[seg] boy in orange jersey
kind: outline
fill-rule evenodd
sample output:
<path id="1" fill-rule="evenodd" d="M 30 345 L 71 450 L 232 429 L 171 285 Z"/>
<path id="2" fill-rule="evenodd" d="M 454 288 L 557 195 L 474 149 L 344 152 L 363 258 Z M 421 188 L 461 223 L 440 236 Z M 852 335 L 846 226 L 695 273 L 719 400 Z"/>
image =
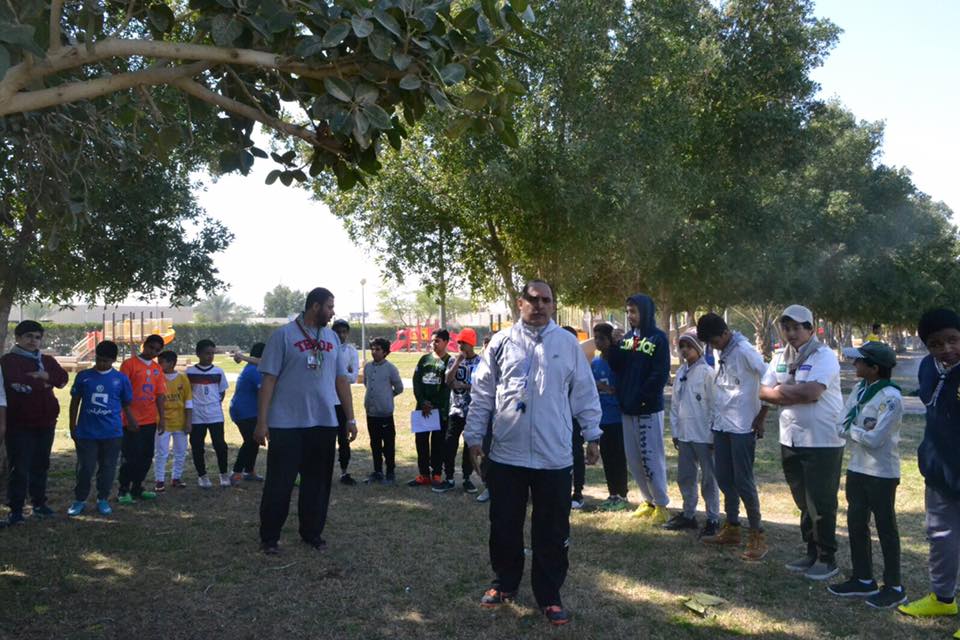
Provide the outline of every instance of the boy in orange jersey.
<path id="1" fill-rule="evenodd" d="M 133 390 L 133 398 L 130 407 L 139 426 L 129 424 L 124 414 L 124 428 L 119 479 L 119 504 L 130 504 L 137 498 L 149 500 L 156 498 L 156 493 L 144 490 L 142 484 L 150 468 L 154 454 L 155 437 L 158 430 L 162 433 L 165 429 L 164 406 L 164 395 L 166 391 L 166 380 L 161 368 L 154 360 L 164 347 L 163 337 L 154 334 L 147 337 L 141 353 L 124 361 L 119 370 L 130 379 Z"/>

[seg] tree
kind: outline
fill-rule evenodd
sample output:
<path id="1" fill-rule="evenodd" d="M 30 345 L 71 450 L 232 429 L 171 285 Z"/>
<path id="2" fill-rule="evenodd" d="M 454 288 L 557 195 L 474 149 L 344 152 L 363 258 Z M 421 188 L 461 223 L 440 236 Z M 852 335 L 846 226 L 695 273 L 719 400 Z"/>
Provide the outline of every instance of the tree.
<path id="1" fill-rule="evenodd" d="M 188 103 L 193 109 L 221 114 L 229 126 L 219 132 L 219 169 L 246 173 L 257 157 L 269 157 L 250 138 L 253 124 L 259 122 L 287 143 L 288 150 L 271 155 L 281 166 L 266 179 L 290 184 L 331 169 L 344 190 L 380 168 L 377 158 L 382 141 L 399 148 L 406 128 L 423 117 L 429 104 L 512 141 L 512 124 L 503 97 L 523 89 L 503 72 L 501 58 L 528 37 L 534 16 L 527 0 L 484 0 L 474 3 L 414 0 L 133 0 L 22 0 L 0 6 L 0 117 L 13 120 L 34 112 L 104 96 L 117 117 L 155 119 Z M 152 88 L 163 88 L 139 102 L 128 97 Z"/>
<path id="2" fill-rule="evenodd" d="M 389 323 L 403 326 L 430 325 L 439 312 L 439 301 L 427 289 L 420 289 L 413 294 L 407 293 L 390 292 L 378 302 L 378 312 Z M 457 318 L 471 312 L 475 307 L 469 298 L 451 294 L 446 298 L 447 310 L 447 323 L 441 322 L 441 326 L 449 326 L 457 323 Z"/>
<path id="3" fill-rule="evenodd" d="M 254 315 L 253 309 L 237 304 L 224 294 L 215 294 L 202 301 L 194 306 L 195 317 L 199 322 L 216 323 L 225 323 L 242 321 Z"/>
<path id="4" fill-rule="evenodd" d="M 267 317 L 285 317 L 302 311 L 306 294 L 298 290 L 294 290 L 282 284 L 278 284 L 275 288 L 264 295 L 264 301 L 263 314 Z"/>

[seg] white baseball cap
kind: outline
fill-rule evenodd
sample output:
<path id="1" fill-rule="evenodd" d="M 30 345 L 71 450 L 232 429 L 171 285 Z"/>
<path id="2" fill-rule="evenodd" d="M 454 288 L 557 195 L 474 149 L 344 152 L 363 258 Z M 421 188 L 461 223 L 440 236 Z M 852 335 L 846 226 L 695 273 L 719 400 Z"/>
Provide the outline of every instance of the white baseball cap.
<path id="1" fill-rule="evenodd" d="M 781 314 L 781 318 L 788 318 L 799 323 L 809 323 L 812 325 L 814 321 L 812 312 L 807 308 L 801 305 L 794 304 L 787 307 Z"/>

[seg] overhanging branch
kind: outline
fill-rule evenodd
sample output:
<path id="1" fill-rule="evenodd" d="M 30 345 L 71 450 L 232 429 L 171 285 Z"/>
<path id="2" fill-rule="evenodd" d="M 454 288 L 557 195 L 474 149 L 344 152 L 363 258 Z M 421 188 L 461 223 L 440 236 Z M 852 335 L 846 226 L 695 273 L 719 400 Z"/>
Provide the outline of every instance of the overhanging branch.
<path id="1" fill-rule="evenodd" d="M 163 84 L 169 84 L 178 79 L 191 77 L 213 66 L 206 62 L 198 62 L 193 64 L 170 68 L 160 68 L 120 74 L 88 81 L 69 83 L 55 87 L 16 94 L 8 100 L 0 103 L 0 116 L 38 110 L 58 105 L 94 98 L 134 87 Z"/>
<path id="2" fill-rule="evenodd" d="M 199 83 L 188 78 L 179 78 L 169 84 L 202 101 L 215 105 L 227 111 L 261 123 L 276 130 L 302 139 L 315 147 L 320 147 L 335 153 L 340 153 L 343 147 L 333 138 L 317 136 L 313 131 L 271 116 L 258 109 L 213 91 Z"/>

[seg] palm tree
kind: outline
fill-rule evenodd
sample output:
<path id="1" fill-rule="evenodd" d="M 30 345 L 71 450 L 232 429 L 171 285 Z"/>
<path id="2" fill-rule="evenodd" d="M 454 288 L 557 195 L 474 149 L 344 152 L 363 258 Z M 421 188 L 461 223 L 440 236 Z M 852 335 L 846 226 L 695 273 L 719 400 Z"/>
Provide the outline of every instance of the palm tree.
<path id="1" fill-rule="evenodd" d="M 194 310 L 196 319 L 202 322 L 215 323 L 222 323 L 240 321 L 253 315 L 253 310 L 249 308 L 234 302 L 225 294 L 215 294 L 195 305 Z"/>

